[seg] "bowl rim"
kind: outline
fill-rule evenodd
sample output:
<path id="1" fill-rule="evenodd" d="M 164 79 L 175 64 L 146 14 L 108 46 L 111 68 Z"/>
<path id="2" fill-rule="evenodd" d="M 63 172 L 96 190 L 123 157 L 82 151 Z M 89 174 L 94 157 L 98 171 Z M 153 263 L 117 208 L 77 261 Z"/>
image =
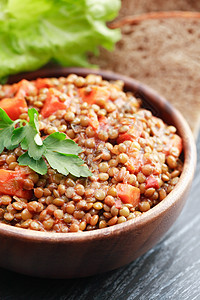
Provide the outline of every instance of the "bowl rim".
<path id="1" fill-rule="evenodd" d="M 133 219 L 127 221 L 123 223 L 100 229 L 96 229 L 93 231 L 88 231 L 72 233 L 67 233 L 45 232 L 31 230 L 20 228 L 6 224 L 0 222 L 0 235 L 11 237 L 15 237 L 20 240 L 33 241 L 43 243 L 79 243 L 87 241 L 102 239 L 120 235 L 122 231 L 138 230 L 149 223 L 150 223 L 172 207 L 176 202 L 179 197 L 183 197 L 185 192 L 190 185 L 195 171 L 197 155 L 196 152 L 196 146 L 193 135 L 186 121 L 179 111 L 174 108 L 165 98 L 161 96 L 154 90 L 148 86 L 132 78 L 110 71 L 84 68 L 70 67 L 71 68 L 54 67 L 56 68 L 44 69 L 12 76 L 9 81 L 11 83 L 17 82 L 24 78 L 30 80 L 34 78 L 51 77 L 59 77 L 66 76 L 71 73 L 77 74 L 85 77 L 88 73 L 100 75 L 107 80 L 123 80 L 127 84 L 138 87 L 139 89 L 144 90 L 150 95 L 156 99 L 156 102 L 160 101 L 167 107 L 168 113 L 172 112 L 180 126 L 180 131 L 179 133 L 183 139 L 183 149 L 186 150 L 184 154 L 185 155 L 182 174 L 179 181 L 173 190 L 168 194 L 166 198 L 148 211 L 141 215 Z"/>

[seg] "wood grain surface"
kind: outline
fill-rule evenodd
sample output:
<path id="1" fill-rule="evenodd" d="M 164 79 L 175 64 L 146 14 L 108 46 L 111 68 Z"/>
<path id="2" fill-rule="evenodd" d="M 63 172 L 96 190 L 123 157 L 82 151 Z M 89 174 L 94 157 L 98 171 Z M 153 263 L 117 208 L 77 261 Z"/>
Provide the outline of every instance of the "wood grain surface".
<path id="1" fill-rule="evenodd" d="M 0 269 L 0 300 L 19 300 L 23 299 L 34 300 L 46 299 L 51 300 L 55 299 L 64 300 L 108 300 L 131 300 L 135 299 L 142 300 L 168 299 L 183 300 L 196 300 L 200 299 L 200 286 L 199 282 L 200 274 L 200 175 L 200 134 L 197 142 L 198 152 L 198 163 L 195 177 L 189 198 L 180 216 L 170 230 L 159 243 L 150 251 L 127 266 L 111 272 L 89 278 L 66 280 L 60 280 L 40 279 L 21 275 Z"/>

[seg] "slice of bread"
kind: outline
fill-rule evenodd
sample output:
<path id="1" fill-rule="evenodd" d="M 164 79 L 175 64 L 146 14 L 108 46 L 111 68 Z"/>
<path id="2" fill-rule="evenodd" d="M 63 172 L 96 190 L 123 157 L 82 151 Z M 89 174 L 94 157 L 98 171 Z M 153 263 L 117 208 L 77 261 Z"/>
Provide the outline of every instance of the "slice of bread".
<path id="1" fill-rule="evenodd" d="M 121 0 L 122 3 L 118 18 L 124 17 L 130 15 L 142 14 L 143 13 L 155 11 L 178 11 L 176 10 L 183 11 L 200 11 L 200 1 L 198 0 Z"/>
<path id="2" fill-rule="evenodd" d="M 112 53 L 100 48 L 100 57 L 91 57 L 90 61 L 98 65 L 103 69 L 108 69 L 132 77 L 145 83 L 155 89 L 168 100 L 178 109 L 179 109 L 187 120 L 195 134 L 197 134 L 198 128 L 198 122 L 200 115 L 200 13 L 186 12 L 162 12 L 158 13 L 150 13 L 123 19 L 114 24 L 113 27 L 119 27 L 122 31 L 122 38 L 116 45 L 115 49 Z"/>

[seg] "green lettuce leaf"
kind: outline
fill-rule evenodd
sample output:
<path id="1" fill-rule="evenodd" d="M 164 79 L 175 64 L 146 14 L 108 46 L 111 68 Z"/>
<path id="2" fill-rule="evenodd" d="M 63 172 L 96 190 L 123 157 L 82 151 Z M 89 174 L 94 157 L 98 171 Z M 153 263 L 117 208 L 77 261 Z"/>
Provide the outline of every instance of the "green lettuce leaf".
<path id="1" fill-rule="evenodd" d="M 28 71 L 36 69 L 42 66 L 52 59 L 64 66 L 89 66 L 87 59 L 87 53 L 90 52 L 98 53 L 98 46 L 102 46 L 112 51 L 114 44 L 120 37 L 120 32 L 117 30 L 111 30 L 106 26 L 106 22 L 113 19 L 117 14 L 120 7 L 120 0 L 114 0 L 110 1 L 106 0 L 33 0 L 7 0 L 9 1 L 2 1 L 0 15 L 0 78 L 23 71 Z"/>

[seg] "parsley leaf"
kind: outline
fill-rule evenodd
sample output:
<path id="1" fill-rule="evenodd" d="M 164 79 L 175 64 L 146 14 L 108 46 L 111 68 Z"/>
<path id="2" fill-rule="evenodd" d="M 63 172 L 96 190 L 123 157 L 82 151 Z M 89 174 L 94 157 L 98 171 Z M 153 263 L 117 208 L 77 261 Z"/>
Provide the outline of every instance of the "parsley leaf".
<path id="1" fill-rule="evenodd" d="M 16 144 L 20 143 L 23 150 L 28 150 L 28 155 L 34 159 L 39 160 L 42 156 L 45 150 L 45 148 L 39 135 L 38 113 L 34 108 L 33 108 L 28 110 L 29 122 L 29 123 L 24 126 L 21 127 L 14 130 L 13 133 L 12 139 L 12 143 Z"/>
<path id="2" fill-rule="evenodd" d="M 56 132 L 50 135 L 42 141 L 39 130 L 38 112 L 33 108 L 28 110 L 29 121 L 17 119 L 13 122 L 8 116 L 4 110 L 0 108 L 0 154 L 6 147 L 8 150 L 15 149 L 20 144 L 22 149 L 27 151 L 18 158 L 19 165 L 26 166 L 26 165 L 39 174 L 43 175 L 47 173 L 47 165 L 44 157 L 48 161 L 49 165 L 60 173 L 67 176 L 70 172 L 74 177 L 87 177 L 92 175 L 92 174 L 87 167 L 83 165 L 84 161 L 77 156 L 83 150 L 73 141 L 66 138 L 66 134 L 58 132 Z M 15 128 L 16 124 L 18 128 Z"/>
<path id="3" fill-rule="evenodd" d="M 64 154 L 55 152 L 48 150 L 47 150 L 44 155 L 51 166 L 59 172 L 67 176 L 70 172 L 73 176 L 78 177 L 87 177 L 92 175 L 88 168 L 84 166 L 83 167 L 84 161 L 77 156 L 78 155 L 68 154 Z"/>
<path id="4" fill-rule="evenodd" d="M 66 135 L 63 133 L 55 132 L 47 137 L 43 142 L 47 149 L 65 154 L 73 154 L 78 155 L 82 150 L 73 140 L 67 139 L 66 140 Z"/>
<path id="5" fill-rule="evenodd" d="M 19 165 L 23 166 L 27 166 L 27 165 L 33 170 L 37 173 L 43 175 L 47 173 L 47 166 L 43 158 L 41 158 L 37 160 L 34 159 L 28 155 L 28 152 L 26 152 L 18 158 Z"/>
<path id="6" fill-rule="evenodd" d="M 9 126 L 14 123 L 9 117 L 6 113 L 1 107 L 0 109 L 0 128 L 5 128 Z"/>
<path id="7" fill-rule="evenodd" d="M 43 142 L 46 148 L 44 155 L 51 167 L 55 169 L 59 172 L 67 176 L 70 172 L 74 177 L 87 177 L 93 175 L 85 165 L 83 167 L 84 161 L 77 156 L 82 150 L 75 142 L 69 139 L 66 139 L 66 135 L 63 133 L 55 132 L 47 137 Z"/>
<path id="8" fill-rule="evenodd" d="M 35 127 L 36 132 L 37 132 L 34 138 L 35 143 L 39 146 L 43 145 L 42 140 L 39 134 L 39 125 L 38 116 L 39 114 L 37 110 L 33 108 L 32 108 L 28 110 L 29 120 L 29 125 L 33 127 L 34 129 Z"/>
<path id="9" fill-rule="evenodd" d="M 61 157 L 60 157 L 59 153 L 54 152 L 50 151 L 47 150 L 45 153 L 45 157 L 52 168 L 57 170 L 60 173 L 66 176 L 70 173 L 69 172 L 65 167 L 62 159 L 62 161 L 59 161 L 63 158 Z M 62 156 L 64 156 L 63 154 Z"/>
<path id="10" fill-rule="evenodd" d="M 5 148 L 9 149 L 7 150 L 12 150 L 16 148 L 18 144 L 13 144 L 11 140 L 12 134 L 14 129 L 14 125 L 13 124 L 1 130 L 0 131 L 0 154 L 4 149 Z"/>
<path id="11" fill-rule="evenodd" d="M 14 124 L 15 124 L 8 116 L 5 111 L 1 108 L 0 109 L 0 129 L 1 127 L 0 134 L 0 153 L 6 148 L 9 150 L 11 150 L 17 147 L 17 144 L 11 142 L 11 139 L 14 128 Z"/>

